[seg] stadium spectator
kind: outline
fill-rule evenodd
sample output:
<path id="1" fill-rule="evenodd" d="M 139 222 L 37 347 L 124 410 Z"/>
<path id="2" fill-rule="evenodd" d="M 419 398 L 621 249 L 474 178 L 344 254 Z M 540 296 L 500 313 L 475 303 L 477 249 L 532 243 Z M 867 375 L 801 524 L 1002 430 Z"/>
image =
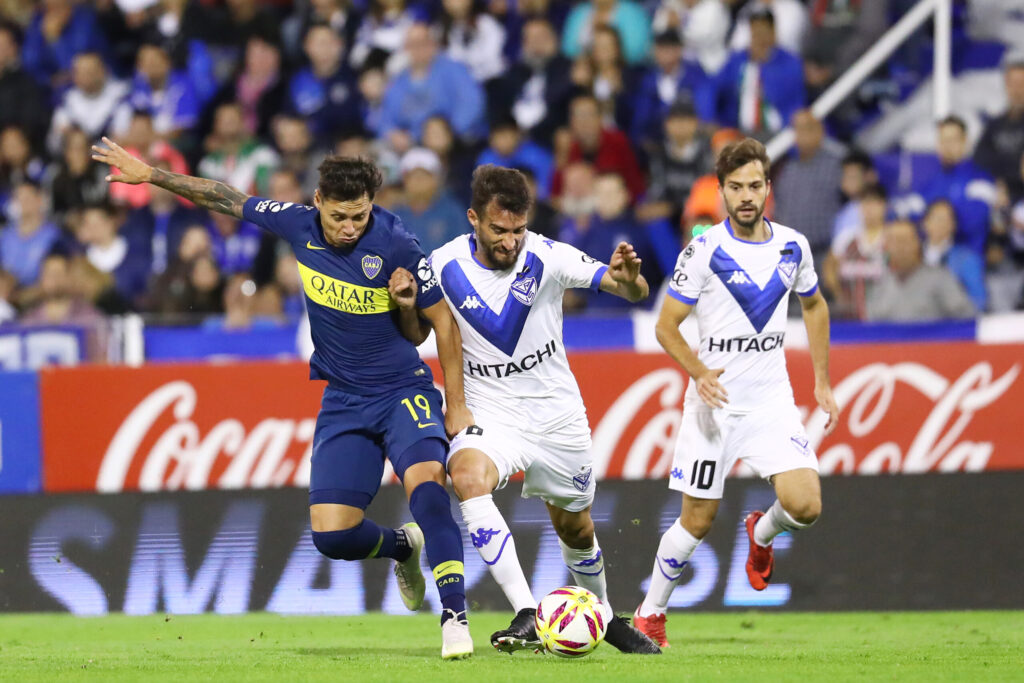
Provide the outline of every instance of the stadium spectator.
<path id="1" fill-rule="evenodd" d="M 304 295 L 301 281 L 299 277 L 296 258 L 289 250 L 285 249 L 279 255 L 275 266 L 273 283 L 265 289 L 274 288 L 280 300 L 280 307 L 285 316 L 294 320 L 303 314 L 304 308 Z"/>
<path id="2" fill-rule="evenodd" d="M 975 308 L 955 277 L 945 267 L 925 265 L 922 261 L 921 244 L 916 228 L 912 222 L 898 219 L 885 227 L 884 240 L 888 266 L 875 285 L 869 290 L 866 307 L 868 319 L 874 321 L 915 321 L 966 318 L 975 316 Z"/>
<path id="3" fill-rule="evenodd" d="M 295 9 L 282 24 L 282 35 L 284 51 L 287 61 L 294 63 L 300 63 L 304 57 L 303 40 L 312 24 L 326 24 L 341 37 L 345 50 L 343 56 L 344 61 L 348 63 L 352 47 L 355 43 L 357 32 L 363 19 L 363 13 L 349 0 L 311 0 L 305 3 L 296 3 Z"/>
<path id="4" fill-rule="evenodd" d="M 213 129 L 206 143 L 209 152 L 199 163 L 197 169 L 202 177 L 220 181 L 253 194 L 265 194 L 269 177 L 280 161 L 275 151 L 249 134 L 244 125 L 241 106 L 235 103 L 227 103 L 219 105 L 215 111 Z"/>
<path id="5" fill-rule="evenodd" d="M 795 135 L 796 154 L 783 164 L 774 182 L 775 206 L 774 216 L 778 222 L 798 230 L 806 236 L 816 257 L 823 255 L 832 241 L 832 227 L 840 206 L 839 190 L 842 173 L 842 155 L 832 142 L 826 139 L 823 124 L 808 110 L 804 109 L 795 114 L 792 121 Z"/>
<path id="6" fill-rule="evenodd" d="M 634 143 L 640 146 L 659 145 L 664 139 L 664 126 L 666 114 L 676 102 L 685 101 L 691 103 L 698 117 L 707 122 L 713 121 L 715 113 L 710 80 L 697 61 L 683 58 L 683 50 L 676 31 L 668 31 L 657 35 L 653 51 L 655 65 L 644 73 L 637 92 L 631 103 L 633 109 L 631 136 Z"/>
<path id="7" fill-rule="evenodd" d="M 554 161 L 550 152 L 538 144 L 524 137 L 514 119 L 504 119 L 494 124 L 491 128 L 488 147 L 482 151 L 476 161 L 476 165 L 492 164 L 509 168 L 528 169 L 537 186 L 540 199 L 546 199 L 549 195 L 552 175 L 554 171 Z"/>
<path id="8" fill-rule="evenodd" d="M 452 196 L 467 206 L 470 200 L 470 184 L 467 179 L 471 177 L 473 169 L 473 149 L 467 147 L 456 139 L 448 121 L 443 116 L 433 116 L 425 122 L 421 134 L 422 146 L 434 152 L 441 162 L 444 185 Z"/>
<path id="9" fill-rule="evenodd" d="M 842 197 L 845 202 L 835 218 L 832 229 L 832 236 L 833 240 L 848 228 L 857 228 L 861 223 L 861 214 L 859 204 L 860 199 L 866 187 L 878 183 L 878 177 L 871 157 L 862 151 L 852 150 L 843 158 L 840 183 L 839 187 Z"/>
<path id="10" fill-rule="evenodd" d="M 479 83 L 486 84 L 502 75 L 506 67 L 504 53 L 506 34 L 504 27 L 492 16 L 484 11 L 484 6 L 482 0 L 442 0 L 443 11 L 440 22 L 443 44 L 448 57 L 465 65 Z"/>
<path id="11" fill-rule="evenodd" d="M 387 78 L 382 68 L 374 67 L 365 69 L 359 76 L 358 85 L 362 103 L 361 117 L 364 131 L 369 135 L 379 136 L 381 109 L 387 86 Z"/>
<path id="12" fill-rule="evenodd" d="M 0 131 L 0 195 L 6 197 L 18 183 L 27 180 L 34 182 L 39 182 L 43 179 L 45 172 L 45 165 L 41 158 L 36 155 L 31 142 L 25 130 L 16 126 L 9 126 Z"/>
<path id="13" fill-rule="evenodd" d="M 485 135 L 483 91 L 465 66 L 438 52 L 437 39 L 427 24 L 416 24 L 407 31 L 406 47 L 409 57 L 409 67 L 393 79 L 387 89 L 382 103 L 379 136 L 388 142 L 399 154 L 409 150 L 415 143 L 425 121 L 433 115 L 442 115 L 450 122 L 457 137 L 464 142 L 473 142 Z"/>
<path id="14" fill-rule="evenodd" d="M 201 111 L 200 99 L 187 72 L 174 69 L 169 53 L 162 44 L 149 40 L 140 46 L 136 59 L 136 71 L 128 98 L 119 115 L 115 129 L 123 134 L 134 111 L 147 112 L 152 118 L 153 129 L 161 137 L 172 140 L 192 130 L 198 122 Z"/>
<path id="15" fill-rule="evenodd" d="M 780 130 L 805 103 L 803 67 L 799 58 L 776 46 L 775 25 L 773 14 L 765 10 L 750 17 L 751 35 L 750 48 L 734 52 L 713 81 L 713 88 L 717 123 L 722 126 L 735 127 L 754 137 L 764 137 Z"/>
<path id="16" fill-rule="evenodd" d="M 924 235 L 923 254 L 923 264 L 930 266 L 944 266 L 956 277 L 979 312 L 986 311 L 988 298 L 985 280 L 985 263 L 983 257 L 967 247 L 955 244 L 953 239 L 956 232 L 956 213 L 951 203 L 946 200 L 937 200 L 928 207 L 922 222 Z"/>
<path id="17" fill-rule="evenodd" d="M 568 104 L 574 90 L 570 75 L 571 63 L 558 52 L 558 38 L 550 22 L 539 17 L 524 23 L 522 35 L 522 48 L 519 61 L 510 68 L 503 78 L 491 108 L 498 112 L 491 117 L 499 118 L 506 113 L 510 113 L 521 129 L 525 131 L 538 143 L 550 147 L 555 130 L 567 123 Z"/>
<path id="18" fill-rule="evenodd" d="M 651 38 L 650 19 L 640 5 L 630 0 L 591 0 L 576 5 L 570 13 L 565 24 L 562 37 L 562 51 L 567 57 L 574 58 L 587 50 L 593 42 L 597 27 L 608 26 L 614 28 L 621 38 L 623 54 L 627 63 L 634 66 L 645 61 L 649 55 Z"/>
<path id="19" fill-rule="evenodd" d="M 227 25 L 221 34 L 216 37 L 216 41 L 221 44 L 231 46 L 240 56 L 247 42 L 254 36 L 260 36 L 277 45 L 281 44 L 280 21 L 263 0 L 226 0 L 224 6 L 227 11 Z"/>
<path id="20" fill-rule="evenodd" d="M 866 303 L 868 290 L 881 276 L 885 269 L 884 237 L 887 213 L 887 195 L 885 189 L 877 184 L 872 184 L 863 190 L 857 203 L 857 222 L 847 227 L 834 237 L 831 248 L 821 267 L 823 284 L 832 298 L 831 310 L 835 318 L 850 318 L 862 320 L 867 317 Z"/>
<path id="21" fill-rule="evenodd" d="M 1024 56 L 1007 62 L 1004 68 L 1004 80 L 1007 103 L 1007 108 L 1004 113 L 988 122 L 975 150 L 974 161 L 998 181 L 1004 183 L 1012 197 L 1024 195 L 1024 184 L 1020 172 L 1020 160 L 1024 154 Z"/>
<path id="22" fill-rule="evenodd" d="M 343 44 L 341 39 L 327 24 L 316 24 L 311 26 L 305 37 L 304 46 L 310 65 L 292 77 L 289 87 L 290 106 L 293 112 L 307 121 L 312 133 L 319 143 L 329 145 L 337 135 L 359 133 L 362 129 L 362 104 L 356 76 L 343 61 Z"/>
<path id="23" fill-rule="evenodd" d="M 47 171 L 46 182 L 50 191 L 50 204 L 55 220 L 59 224 L 66 225 L 67 213 L 88 205 L 107 200 L 108 185 L 105 181 L 106 167 L 92 160 L 90 148 L 92 140 L 81 130 L 75 126 L 66 131 L 63 137 L 63 149 L 60 159 L 52 163 Z"/>
<path id="24" fill-rule="evenodd" d="M 385 67 L 391 56 L 401 52 L 407 46 L 407 33 L 417 21 L 426 19 L 407 7 L 406 0 L 370 0 L 368 4 L 369 8 L 360 25 L 350 52 L 350 63 L 353 68 L 359 69 L 375 67 Z"/>
<path id="25" fill-rule="evenodd" d="M 0 269 L 0 325 L 14 320 L 18 316 L 18 312 L 14 305 L 14 297 L 17 286 L 17 280 L 14 275 L 4 270 Z"/>
<path id="26" fill-rule="evenodd" d="M 586 159 L 591 162 L 598 173 L 615 172 L 622 176 L 629 190 L 631 201 L 635 201 L 644 193 L 644 179 L 635 155 L 626 136 L 622 132 L 603 125 L 598 101 L 591 95 L 582 95 L 574 98 L 570 106 L 569 143 L 566 155 L 566 164 Z M 558 169 L 553 177 L 551 196 L 558 198 L 562 192 L 562 169 Z"/>
<path id="27" fill-rule="evenodd" d="M 287 80 L 282 70 L 280 48 L 260 36 L 252 36 L 246 44 L 242 69 L 216 94 L 215 103 L 236 102 L 241 106 L 245 127 L 248 131 L 263 138 L 268 138 L 272 120 L 287 106 L 288 98 Z"/>
<path id="28" fill-rule="evenodd" d="M 653 17 L 652 28 L 656 34 L 668 31 L 674 31 L 679 35 L 682 44 L 686 46 L 686 56 L 699 62 L 703 70 L 709 74 L 717 73 L 728 58 L 726 42 L 732 23 L 729 11 L 722 0 L 663 0 L 658 5 Z"/>
<path id="29" fill-rule="evenodd" d="M 288 170 L 296 176 L 303 189 L 303 196 L 311 197 L 317 185 L 318 179 L 317 167 L 327 153 L 327 149 L 316 145 L 306 120 L 301 117 L 283 113 L 274 119 L 272 126 L 273 140 L 275 148 L 279 156 L 278 168 Z"/>
<path id="30" fill-rule="evenodd" d="M 260 243 L 250 271 L 253 279 L 260 288 L 264 287 L 273 282 L 277 262 L 282 254 L 292 254 L 289 244 L 269 231 L 262 231 Z M 272 174 L 269 183 L 268 199 L 284 203 L 311 205 L 312 194 L 306 195 L 294 171 L 281 168 Z"/>
<path id="31" fill-rule="evenodd" d="M 210 231 L 204 224 L 197 224 L 185 228 L 177 249 L 164 272 L 159 275 L 147 294 L 146 310 L 165 315 L 171 315 L 189 312 L 189 306 L 200 298 L 204 304 L 204 311 L 208 301 L 208 297 L 198 297 L 195 289 L 191 283 L 193 266 L 201 258 L 210 258 L 212 253 Z M 214 263 L 212 268 L 216 273 L 216 267 Z"/>
<path id="32" fill-rule="evenodd" d="M 64 134 L 73 127 L 81 129 L 90 140 L 96 140 L 110 132 L 118 109 L 128 92 L 127 86 L 109 75 L 101 56 L 94 52 L 86 52 L 75 56 L 72 65 L 72 87 L 63 93 L 52 117 L 47 143 L 47 147 L 51 154 L 58 154 L 62 148 Z"/>
<path id="33" fill-rule="evenodd" d="M 585 228 L 593 213 L 596 201 L 595 183 L 597 174 L 594 167 L 585 161 L 580 161 L 569 163 L 562 172 L 564 180 L 564 191 L 558 199 L 559 214 L 564 218 L 558 232 L 560 236 L 565 231 L 581 232 Z"/>
<path id="34" fill-rule="evenodd" d="M 545 198 L 538 196 L 541 188 L 531 169 L 527 167 L 518 168 L 526 180 L 532 201 L 529 217 L 528 229 L 546 238 L 557 239 L 561 225 L 562 219 L 557 210 Z"/>
<path id="35" fill-rule="evenodd" d="M 146 287 L 151 269 L 151 262 L 148 245 L 136 240 L 130 240 L 120 232 L 121 221 L 115 210 L 109 204 L 94 204 L 83 209 L 76 230 L 77 241 L 83 246 L 85 257 L 96 269 L 113 277 L 115 290 L 121 297 L 130 302 L 138 298 Z"/>
<path id="36" fill-rule="evenodd" d="M 17 126 L 29 131 L 34 142 L 41 143 L 46 130 L 48 111 L 45 107 L 40 86 L 25 69 L 20 59 L 20 32 L 17 26 L 7 21 L 0 21 L 0 130 L 9 126 Z"/>
<path id="37" fill-rule="evenodd" d="M 588 254 L 594 254 L 596 258 L 608 258 L 620 242 L 630 243 L 642 261 L 641 272 L 652 288 L 657 289 L 661 280 L 654 251 L 645 228 L 636 218 L 630 206 L 630 197 L 623 178 L 615 172 L 605 172 L 597 176 L 594 183 L 594 214 L 585 222 L 566 222 L 559 238 Z M 602 296 L 599 291 L 581 290 L 566 290 L 566 306 L 571 310 L 579 308 L 590 310 L 619 310 L 631 308 L 634 304 L 619 297 Z"/>
<path id="38" fill-rule="evenodd" d="M 678 225 L 682 215 L 683 205 L 698 179 L 713 172 L 710 139 L 700 130 L 696 111 L 691 103 L 685 100 L 674 104 L 669 108 L 663 124 L 664 131 L 663 140 L 652 146 L 648 153 L 648 171 L 649 185 L 640 214 L 646 219 L 669 218 L 673 225 Z"/>
<path id="39" fill-rule="evenodd" d="M 735 51 L 747 50 L 753 44 L 753 23 L 757 17 L 767 12 L 774 16 L 775 33 L 779 47 L 795 55 L 800 55 L 804 47 L 804 41 L 809 25 L 807 6 L 799 0 L 753 0 L 744 4 L 739 11 L 730 40 L 730 48 Z"/>
<path id="40" fill-rule="evenodd" d="M 407 230 L 418 238 L 425 254 L 429 253 L 469 230 L 465 209 L 443 186 L 441 161 L 434 152 L 425 148 L 414 148 L 404 155 L 401 162 L 401 168 L 404 196 L 401 204 L 392 210 L 401 220 Z"/>
<path id="41" fill-rule="evenodd" d="M 105 273 L 92 264 L 85 256 L 78 254 L 69 259 L 69 274 L 71 286 L 71 291 L 105 315 L 122 315 L 130 312 L 134 309 L 131 304 L 117 292 L 114 277 L 109 273 Z"/>
<path id="42" fill-rule="evenodd" d="M 915 188 L 915 194 L 903 205 L 910 208 L 911 215 L 921 216 L 928 205 L 940 199 L 946 199 L 951 203 L 957 214 L 957 232 L 954 239 L 957 244 L 965 245 L 984 257 L 992 220 L 992 207 L 996 200 L 996 189 L 991 176 L 968 157 L 967 127 L 963 120 L 956 116 L 949 116 L 938 124 L 937 156 L 941 166 L 938 172 L 923 185 Z"/>
<path id="43" fill-rule="evenodd" d="M 109 55 L 108 44 L 98 23 L 95 11 L 91 3 L 82 3 L 71 0 L 44 0 L 36 10 L 25 32 L 21 54 L 24 67 L 42 85 L 51 87 L 56 91 L 68 84 L 74 56 L 83 52 L 96 51 L 105 56 Z"/>
<path id="44" fill-rule="evenodd" d="M 865 3 L 846 0 L 816 0 L 810 4 L 810 29 L 804 41 L 802 56 L 808 61 L 812 60 L 825 69 L 822 78 L 826 83 L 850 67 L 889 27 L 890 0 L 875 0 L 866 8 Z"/>
<path id="45" fill-rule="evenodd" d="M 713 225 L 726 220 L 726 211 L 720 194 L 718 178 L 715 173 L 711 172 L 696 180 L 685 202 L 683 213 L 683 225 L 692 225 L 708 218 Z M 722 150 L 728 144 L 742 139 L 743 135 L 736 129 L 727 128 L 717 131 L 711 138 L 711 156 L 710 163 L 712 168 Z M 772 194 L 769 192 L 765 214 L 770 215 L 773 204 Z"/>
<path id="46" fill-rule="evenodd" d="M 6 227 L 0 230 L 0 266 L 16 277 L 20 286 L 30 285 L 36 281 L 41 263 L 55 245 L 60 237 L 60 231 L 47 214 L 45 194 L 37 182 L 25 179 L 21 181 L 14 190 L 10 207 L 11 219 Z"/>
<path id="47" fill-rule="evenodd" d="M 160 138 L 154 128 L 153 116 L 148 111 L 135 111 L 130 113 L 124 132 L 119 136 L 124 148 L 131 153 L 146 159 L 153 164 L 161 165 L 174 173 L 187 174 L 189 169 L 185 158 L 172 144 Z M 147 184 L 131 185 L 115 183 L 109 186 L 109 196 L 116 203 L 126 205 L 132 208 L 138 208 L 147 205 L 151 196 L 151 186 Z"/>
<path id="48" fill-rule="evenodd" d="M 212 228 L 207 213 L 201 209 L 181 202 L 177 196 L 153 185 L 150 190 L 150 199 L 145 205 L 129 210 L 122 228 L 122 233 L 130 242 L 140 244 L 148 251 L 152 275 L 160 275 L 167 269 L 171 258 L 177 251 L 183 235 L 188 227 L 198 225 Z M 155 166 L 167 170 L 166 164 L 159 163 Z"/>
<path id="49" fill-rule="evenodd" d="M 71 277 L 69 257 L 65 254 L 55 253 L 47 256 L 41 264 L 38 291 L 39 301 L 22 315 L 18 322 L 25 325 L 55 325 L 62 324 L 82 326 L 86 332 L 86 357 L 95 362 L 103 359 L 105 351 L 106 327 L 103 315 L 76 290 Z"/>
<path id="50" fill-rule="evenodd" d="M 216 268 L 222 273 L 226 275 L 250 271 L 260 247 L 262 232 L 255 224 L 222 213 L 213 212 L 209 214 L 213 228 L 210 232 L 211 249 Z"/>
<path id="51" fill-rule="evenodd" d="M 574 69 L 574 75 L 578 70 L 579 76 L 574 76 L 574 81 L 578 86 L 594 95 L 601 105 L 604 120 L 623 131 L 631 130 L 636 87 L 637 74 L 633 69 L 629 69 L 624 61 L 620 37 L 613 27 L 595 27 L 593 41 L 587 53 L 578 57 Z"/>
<path id="52" fill-rule="evenodd" d="M 254 315 L 256 304 L 257 287 L 247 274 L 237 273 L 227 278 L 222 291 L 222 297 L 223 315 L 207 317 L 203 322 L 204 329 L 243 330 L 249 330 L 256 326 L 265 326 L 272 321 L 264 317 L 257 319 Z"/>

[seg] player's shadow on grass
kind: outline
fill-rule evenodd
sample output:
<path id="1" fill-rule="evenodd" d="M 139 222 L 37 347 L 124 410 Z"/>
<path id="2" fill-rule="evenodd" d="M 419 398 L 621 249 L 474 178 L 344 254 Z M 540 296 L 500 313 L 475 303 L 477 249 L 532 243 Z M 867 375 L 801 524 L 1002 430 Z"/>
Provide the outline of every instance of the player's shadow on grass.
<path id="1" fill-rule="evenodd" d="M 368 647 L 356 647 L 336 646 L 334 647 L 314 647 L 298 648 L 292 651 L 299 655 L 321 657 L 348 657 L 369 655 L 375 656 L 420 658 L 424 657 L 436 657 L 438 653 L 437 647 L 405 648 L 398 649 L 391 647 L 382 647 L 378 648 Z"/>

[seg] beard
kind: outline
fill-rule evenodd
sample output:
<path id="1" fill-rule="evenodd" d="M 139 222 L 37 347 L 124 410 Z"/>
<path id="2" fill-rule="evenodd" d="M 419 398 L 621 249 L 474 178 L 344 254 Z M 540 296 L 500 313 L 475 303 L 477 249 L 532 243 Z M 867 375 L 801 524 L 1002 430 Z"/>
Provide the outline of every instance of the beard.
<path id="1" fill-rule="evenodd" d="M 766 201 L 759 206 L 753 203 L 745 203 L 738 206 L 732 206 L 727 204 L 726 208 L 730 218 L 733 223 L 745 229 L 752 229 L 762 219 Z M 753 209 L 754 213 L 750 219 L 744 220 L 740 218 L 739 210 Z"/>

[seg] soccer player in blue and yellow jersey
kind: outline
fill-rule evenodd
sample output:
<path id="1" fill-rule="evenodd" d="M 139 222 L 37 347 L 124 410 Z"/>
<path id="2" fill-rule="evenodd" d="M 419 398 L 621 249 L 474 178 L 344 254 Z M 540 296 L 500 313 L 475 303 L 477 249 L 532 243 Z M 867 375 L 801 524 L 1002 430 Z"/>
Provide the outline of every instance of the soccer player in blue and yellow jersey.
<path id="1" fill-rule="evenodd" d="M 310 511 L 313 541 L 320 552 L 333 559 L 358 560 L 385 556 L 396 560 L 395 572 L 405 606 L 414 611 L 421 606 L 426 586 L 418 563 L 424 545 L 442 603 L 442 658 L 453 659 L 471 656 L 473 647 L 467 623 L 461 534 L 452 516 L 445 484 L 446 434 L 455 434 L 473 424 L 463 393 L 461 336 L 430 266 L 416 238 L 404 230 L 398 217 L 371 203 L 381 183 L 381 174 L 369 161 L 329 156 L 322 164 L 313 207 L 252 197 L 222 183 L 153 168 L 104 137 L 105 146 L 93 146 L 93 158 L 120 171 L 107 176 L 107 182 L 152 183 L 206 208 L 255 223 L 287 241 L 295 252 L 306 297 L 315 351 L 310 362 L 311 378 L 328 380 L 315 430 L 310 477 Z M 408 493 L 410 510 L 416 522 L 397 529 L 381 528 L 365 517 L 365 509 L 378 491 L 386 454 Z M 431 372 L 399 329 L 422 315 L 435 329 L 440 362 L 445 375 L 447 411 L 442 422 L 441 397 L 433 385 Z"/>

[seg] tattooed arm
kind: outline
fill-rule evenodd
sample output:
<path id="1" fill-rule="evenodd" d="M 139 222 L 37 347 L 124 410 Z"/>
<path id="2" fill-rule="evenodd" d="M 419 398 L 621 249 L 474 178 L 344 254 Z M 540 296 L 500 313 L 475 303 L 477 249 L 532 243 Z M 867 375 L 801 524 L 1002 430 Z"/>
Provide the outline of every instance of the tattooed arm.
<path id="1" fill-rule="evenodd" d="M 107 182 L 119 182 L 130 184 L 151 183 L 185 198 L 202 207 L 238 218 L 242 217 L 243 207 L 248 195 L 226 184 L 213 180 L 178 174 L 151 167 L 141 160 L 131 155 L 117 144 L 103 136 L 102 140 L 108 147 L 92 146 L 92 158 L 119 170 L 119 174 L 106 176 Z"/>

